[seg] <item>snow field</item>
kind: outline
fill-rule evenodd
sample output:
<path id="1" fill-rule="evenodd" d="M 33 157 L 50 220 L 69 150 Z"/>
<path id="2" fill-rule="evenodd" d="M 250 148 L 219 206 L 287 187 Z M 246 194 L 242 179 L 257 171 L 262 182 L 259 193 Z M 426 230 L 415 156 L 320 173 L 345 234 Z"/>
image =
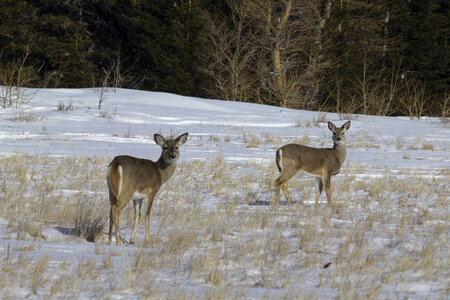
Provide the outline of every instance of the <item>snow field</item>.
<path id="1" fill-rule="evenodd" d="M 406 298 L 416 299 L 448 297 L 449 257 L 448 195 L 450 174 L 448 150 L 450 135 L 448 128 L 437 120 L 412 121 L 402 118 L 351 116 L 352 124 L 347 134 L 348 150 L 347 159 L 339 175 L 332 177 L 333 205 L 328 207 L 323 193 L 318 209 L 314 207 L 314 179 L 298 174 L 289 184 L 294 203 L 292 207 L 286 205 L 283 196 L 281 206 L 270 205 L 273 195 L 273 181 L 279 176 L 274 161 L 276 148 L 291 141 L 319 147 L 329 147 L 332 141 L 325 121 L 330 120 L 339 126 L 343 122 L 334 114 L 295 111 L 257 105 L 206 100 L 159 93 L 124 90 L 108 93 L 102 112 L 95 111 L 95 95 L 91 90 L 40 90 L 26 108 L 20 110 L 6 109 L 1 111 L 0 198 L 4 204 L 0 207 L 0 293 L 6 298 L 189 298 L 195 297 L 219 299 L 242 298 L 256 299 L 303 298 Z M 95 231 L 110 220 L 105 177 L 106 167 L 114 155 L 125 154 L 157 159 L 160 149 L 150 140 L 154 132 L 176 135 L 185 131 L 191 133 L 188 142 L 180 148 L 182 161 L 174 175 L 159 192 L 152 207 L 149 246 L 144 243 L 144 221 L 139 225 L 136 246 L 106 246 L 106 226 L 101 232 Z M 121 214 L 121 237 L 129 241 L 133 220 L 133 208 L 130 204 Z M 76 109 L 66 112 L 56 111 L 57 101 L 67 101 L 69 96 Z M 97 243 L 85 240 L 93 234 Z"/>

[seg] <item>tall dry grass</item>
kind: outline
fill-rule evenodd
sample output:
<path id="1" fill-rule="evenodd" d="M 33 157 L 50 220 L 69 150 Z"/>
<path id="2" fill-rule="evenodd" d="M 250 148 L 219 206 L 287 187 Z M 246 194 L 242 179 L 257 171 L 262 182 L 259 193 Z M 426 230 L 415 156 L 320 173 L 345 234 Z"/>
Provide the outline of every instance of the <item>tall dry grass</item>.
<path id="1" fill-rule="evenodd" d="M 444 169 L 429 177 L 424 177 L 421 170 L 383 170 L 349 163 L 333 181 L 333 207 L 327 207 L 324 194 L 318 208 L 314 208 L 314 180 L 303 176 L 295 177 L 290 186 L 295 205 L 271 206 L 274 180 L 278 172 L 273 162 L 267 164 L 257 163 L 231 164 L 221 155 L 210 161 L 183 162 L 157 196 L 152 210 L 150 230 L 151 240 L 149 245 L 143 244 L 144 222 L 138 227 L 138 244 L 133 247 L 103 246 L 104 239 L 97 239 L 97 245 L 86 242 L 92 228 L 96 228 L 94 236 L 102 236 L 101 227 L 108 219 L 109 210 L 105 174 L 108 159 L 100 157 L 60 158 L 18 154 L 0 158 L 0 217 L 8 221 L 9 228 L 4 230 L 15 246 L 3 247 L 0 257 L 0 291 L 7 293 L 8 285 L 28 289 L 30 294 L 45 297 L 105 297 L 138 295 L 151 298 L 190 298 L 197 296 L 216 298 L 289 298 L 298 296 L 308 298 L 390 298 L 413 296 L 416 291 L 412 286 L 418 283 L 431 285 L 430 297 L 445 297 L 448 293 L 448 210 L 449 171 Z M 48 248 L 43 231 L 47 228 L 65 228 L 76 234 L 58 242 L 67 248 L 84 247 L 82 257 L 45 254 L 38 259 L 34 254 Z M 125 220 L 121 235 L 128 240 L 131 233 L 133 209 L 131 204 L 120 216 Z M 380 173 L 380 177 L 366 177 L 369 172 Z"/>

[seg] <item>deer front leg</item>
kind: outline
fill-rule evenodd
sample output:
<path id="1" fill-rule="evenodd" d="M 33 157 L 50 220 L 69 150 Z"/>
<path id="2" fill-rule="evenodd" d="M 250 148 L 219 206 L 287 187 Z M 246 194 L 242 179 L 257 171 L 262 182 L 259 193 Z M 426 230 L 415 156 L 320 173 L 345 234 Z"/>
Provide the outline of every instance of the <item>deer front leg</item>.
<path id="1" fill-rule="evenodd" d="M 323 185 L 322 178 L 318 177 L 316 177 L 316 193 L 315 204 L 316 208 L 318 206 L 319 198 L 323 189 Z"/>
<path id="2" fill-rule="evenodd" d="M 150 239 L 150 215 L 151 209 L 153 202 L 155 194 L 156 193 L 151 193 L 153 194 L 147 195 L 146 202 L 146 238 L 146 243 L 149 243 Z"/>
<path id="3" fill-rule="evenodd" d="M 325 173 L 322 179 L 323 183 L 323 184 L 325 187 L 326 194 L 327 198 L 327 201 L 328 205 L 331 205 L 331 196 L 330 179 L 330 175 L 326 173 Z"/>

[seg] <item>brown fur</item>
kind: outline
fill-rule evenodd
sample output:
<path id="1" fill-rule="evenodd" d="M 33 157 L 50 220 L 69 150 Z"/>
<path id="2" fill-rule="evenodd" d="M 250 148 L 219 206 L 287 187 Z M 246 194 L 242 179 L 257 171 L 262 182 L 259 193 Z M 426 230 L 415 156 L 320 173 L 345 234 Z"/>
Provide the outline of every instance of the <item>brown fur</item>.
<path id="1" fill-rule="evenodd" d="M 133 231 L 131 236 L 130 243 L 134 244 L 137 226 L 141 216 L 141 212 L 142 201 L 145 200 L 146 208 L 146 241 L 149 241 L 150 211 L 156 194 L 160 188 L 172 175 L 176 168 L 176 162 L 179 156 L 178 147 L 185 143 L 188 134 L 186 133 L 177 138 L 167 140 L 159 134 L 155 134 L 155 142 L 162 147 L 162 151 L 161 156 L 157 162 L 130 156 L 116 156 L 108 166 L 107 178 L 109 193 L 109 198 L 111 206 L 110 213 L 109 240 L 109 244 L 112 245 L 112 233 L 113 225 L 115 228 L 116 242 L 117 246 L 121 244 L 120 235 L 120 223 L 119 219 L 121 210 L 132 200 L 134 205 L 134 218 Z M 120 175 L 120 167 L 123 171 Z"/>
<path id="2" fill-rule="evenodd" d="M 325 187 L 328 204 L 331 204 L 331 195 L 330 180 L 332 175 L 338 174 L 346 156 L 345 137 L 344 132 L 350 128 L 350 121 L 347 121 L 342 127 L 338 128 L 331 122 L 328 123 L 328 127 L 333 133 L 333 148 L 316 148 L 295 144 L 289 144 L 284 146 L 277 150 L 276 155 L 276 163 L 281 173 L 279 178 L 275 182 L 275 203 L 279 205 L 280 197 L 280 191 L 282 187 L 286 199 L 289 205 L 293 204 L 288 192 L 288 181 L 301 170 L 316 177 L 316 184 L 317 190 L 315 202 L 317 207 L 318 201 L 324 185 Z"/>

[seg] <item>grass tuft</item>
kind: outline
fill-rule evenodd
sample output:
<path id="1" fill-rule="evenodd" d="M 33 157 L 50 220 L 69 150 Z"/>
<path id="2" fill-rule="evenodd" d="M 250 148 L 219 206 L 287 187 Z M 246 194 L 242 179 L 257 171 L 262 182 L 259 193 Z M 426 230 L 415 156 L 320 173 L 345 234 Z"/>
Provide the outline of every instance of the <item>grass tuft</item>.
<path id="1" fill-rule="evenodd" d="M 73 233 L 84 238 L 90 242 L 95 242 L 97 238 L 102 231 L 106 223 L 106 216 L 98 213 L 103 211 L 101 209 L 99 212 L 97 205 L 91 202 L 89 203 L 80 202 L 74 216 L 73 222 L 74 226 Z"/>

